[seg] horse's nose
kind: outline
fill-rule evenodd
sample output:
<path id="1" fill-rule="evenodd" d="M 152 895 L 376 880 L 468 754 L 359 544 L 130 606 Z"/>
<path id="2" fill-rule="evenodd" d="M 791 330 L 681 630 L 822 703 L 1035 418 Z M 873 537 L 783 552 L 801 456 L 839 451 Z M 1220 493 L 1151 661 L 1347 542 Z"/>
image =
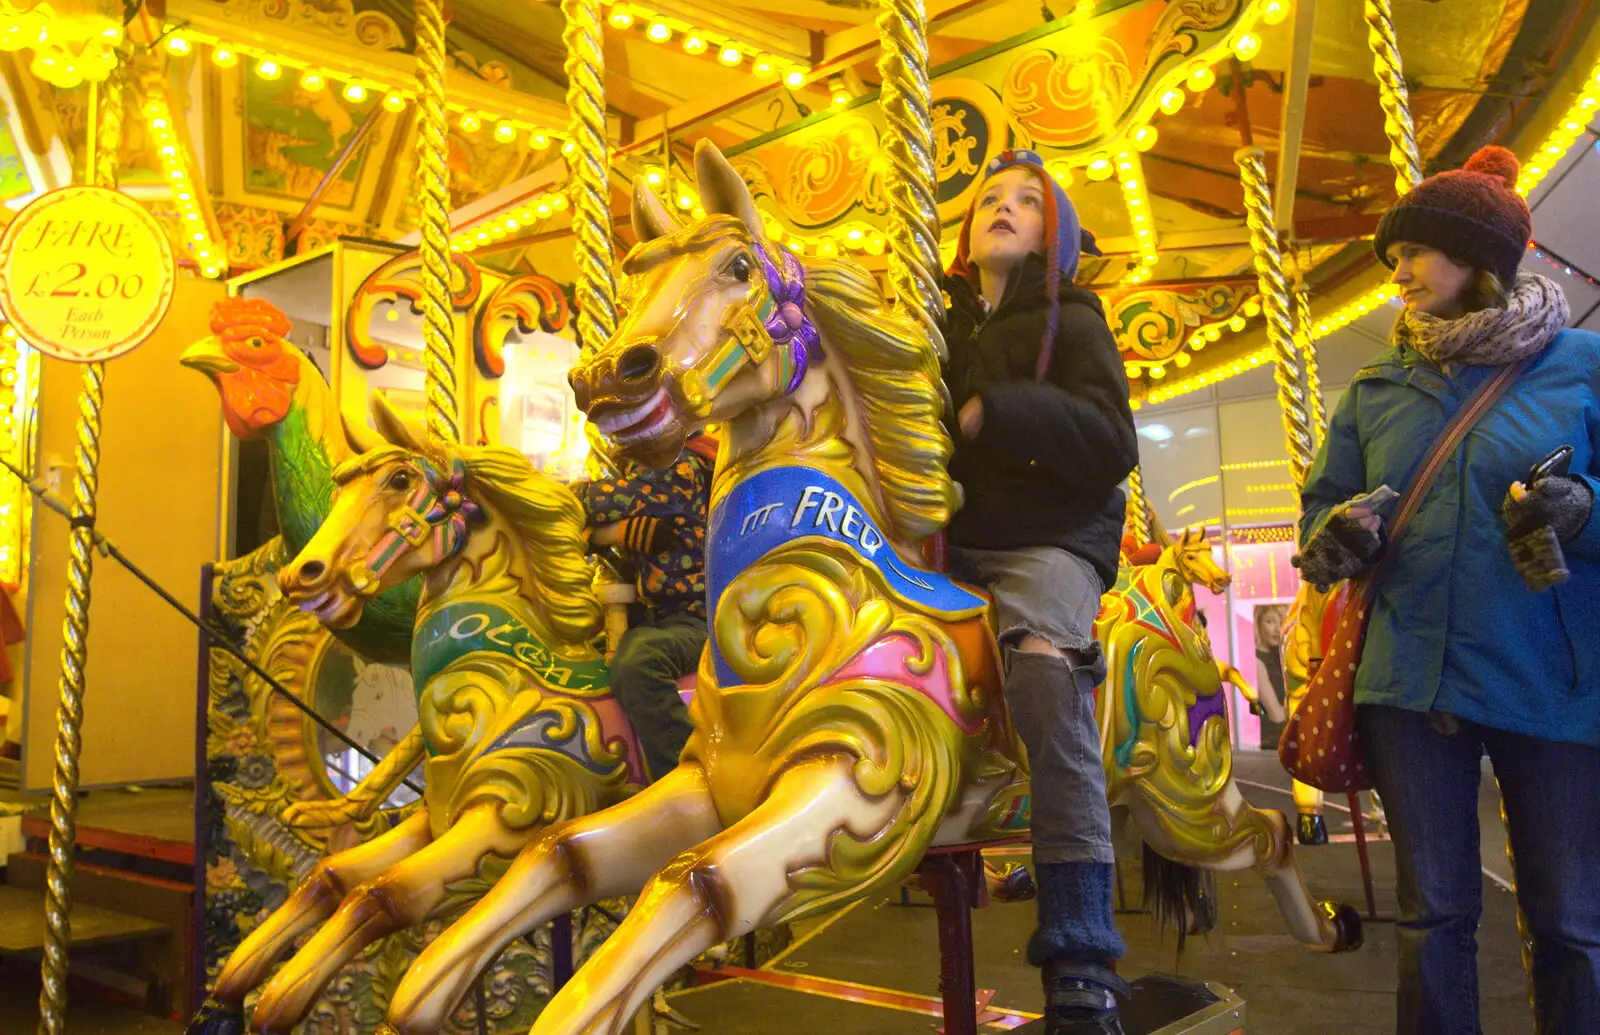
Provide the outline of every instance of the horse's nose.
<path id="1" fill-rule="evenodd" d="M 299 568 L 298 575 L 300 581 L 304 584 L 310 584 L 316 582 L 325 572 L 327 568 L 325 562 L 314 559 L 305 561 Z"/>
<path id="2" fill-rule="evenodd" d="M 638 344 L 628 349 L 617 362 L 617 374 L 620 380 L 634 383 L 650 381 L 658 372 L 661 361 L 659 349 L 653 344 Z"/>
<path id="3" fill-rule="evenodd" d="M 314 592 L 329 571 L 328 562 L 318 559 L 308 559 L 298 564 L 287 566 L 278 572 L 277 581 L 281 592 L 287 597 L 294 598 L 299 595 Z"/>

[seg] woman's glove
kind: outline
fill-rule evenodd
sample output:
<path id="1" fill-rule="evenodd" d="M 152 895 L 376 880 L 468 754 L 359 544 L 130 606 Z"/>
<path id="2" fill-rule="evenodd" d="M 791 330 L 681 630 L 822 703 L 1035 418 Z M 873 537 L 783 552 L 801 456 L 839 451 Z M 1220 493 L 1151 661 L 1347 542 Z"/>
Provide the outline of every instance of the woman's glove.
<path id="1" fill-rule="evenodd" d="M 1584 529 L 1590 520 L 1594 503 L 1593 492 L 1586 482 L 1576 478 L 1560 475 L 1542 478 L 1518 492 L 1519 483 L 1508 493 L 1503 505 L 1502 515 L 1508 529 L 1517 529 L 1526 525 L 1548 525 L 1561 543 L 1568 542 Z"/>
<path id="2" fill-rule="evenodd" d="M 1322 528 L 1290 562 L 1298 569 L 1303 580 L 1323 590 L 1336 583 L 1353 577 L 1380 559 L 1387 541 L 1381 518 L 1366 507 L 1357 508 L 1346 502 L 1332 513 Z"/>

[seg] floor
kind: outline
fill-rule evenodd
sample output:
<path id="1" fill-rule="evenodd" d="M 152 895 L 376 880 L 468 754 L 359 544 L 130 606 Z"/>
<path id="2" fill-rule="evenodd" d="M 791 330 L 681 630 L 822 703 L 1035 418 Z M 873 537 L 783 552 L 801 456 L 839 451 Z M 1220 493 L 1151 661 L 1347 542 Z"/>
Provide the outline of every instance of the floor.
<path id="1" fill-rule="evenodd" d="M 1119 920 L 1129 951 L 1120 970 L 1130 978 L 1158 970 L 1225 985 L 1246 1000 L 1246 1029 L 1254 1035 L 1339 1032 L 1343 1035 L 1382 1035 L 1391 1031 L 1395 974 L 1395 934 L 1392 922 L 1367 923 L 1364 947 L 1353 953 L 1331 957 L 1304 949 L 1287 933 L 1265 884 L 1246 871 L 1217 881 L 1222 923 L 1207 937 L 1191 940 L 1180 959 L 1171 935 L 1163 936 L 1145 914 L 1124 914 Z M 837 1035 L 927 1035 L 938 1023 L 915 1010 L 938 996 L 937 929 L 925 895 L 908 909 L 893 894 L 825 918 L 801 935 L 805 940 L 770 967 L 780 981 L 807 985 L 808 993 L 746 981 L 692 990 L 673 998 L 679 1013 L 717 1035 L 757 1035 L 775 1031 L 773 1015 L 804 1019 L 803 1028 Z M 1481 798 L 1485 908 L 1479 957 L 1483 1031 L 1498 1035 L 1519 1035 L 1532 1030 L 1494 782 L 1487 772 Z M 995 904 L 975 917 L 979 988 L 995 990 L 990 1006 L 1019 1015 L 1039 1010 L 1038 974 L 1020 956 L 1033 920 L 1033 904 Z M 1329 807 L 1328 818 L 1336 843 L 1299 851 L 1300 865 L 1313 894 L 1365 907 L 1355 845 L 1339 839 L 1351 833 L 1348 813 Z M 1291 811 L 1286 778 L 1274 755 L 1236 755 L 1235 771 L 1252 803 Z M 1395 910 L 1393 854 L 1387 841 L 1371 843 L 1378 915 L 1392 919 Z M 864 1005 L 839 998 L 851 994 L 898 1006 Z M 1001 1017 L 988 1031 L 1016 1023 Z"/>
<path id="2" fill-rule="evenodd" d="M 926 1035 L 938 1027 L 936 1018 L 916 1011 L 938 995 L 934 913 L 919 894 L 908 908 L 894 895 L 861 904 L 808 925 L 761 982 L 735 981 L 674 995 L 671 1006 L 709 1035 L 759 1035 L 799 1029 L 837 1035 Z M 1326 956 L 1303 949 L 1287 934 L 1265 885 L 1246 872 L 1218 880 L 1222 922 L 1214 933 L 1191 941 L 1181 959 L 1144 914 L 1125 913 L 1120 922 L 1130 950 L 1121 970 L 1129 977 L 1162 970 L 1228 986 L 1246 1001 L 1246 1029 L 1254 1035 L 1338 1032 L 1348 1035 L 1380 1035 L 1391 1031 L 1396 949 L 1392 922 L 1367 923 L 1364 948 L 1348 955 Z M 1479 940 L 1483 1030 L 1494 1035 L 1522 1035 L 1531 1029 L 1494 782 L 1487 772 L 1479 804 L 1483 826 L 1484 918 Z M 1002 1012 L 988 1031 L 1014 1026 L 1038 1009 L 1037 975 L 1019 954 L 1032 922 L 1032 904 L 996 904 L 975 916 L 979 987 L 994 991 L 991 1006 Z M 1329 807 L 1329 820 L 1336 844 L 1299 851 L 1302 870 L 1314 893 L 1365 907 L 1348 814 Z M 181 1027 L 75 994 L 67 1028 L 69 1035 L 176 1035 Z M 0 969 L 0 1033 L 33 1032 L 38 989 L 35 969 L 14 964 Z M 1262 807 L 1292 808 L 1286 778 L 1271 755 L 1238 755 L 1235 772 L 1250 799 Z M 1392 850 L 1381 840 L 1371 845 L 1379 915 L 1392 918 L 1395 907 Z M 92 794 L 85 808 L 112 807 L 124 827 L 131 812 L 159 799 Z M 894 1005 L 866 1005 L 861 997 Z"/>

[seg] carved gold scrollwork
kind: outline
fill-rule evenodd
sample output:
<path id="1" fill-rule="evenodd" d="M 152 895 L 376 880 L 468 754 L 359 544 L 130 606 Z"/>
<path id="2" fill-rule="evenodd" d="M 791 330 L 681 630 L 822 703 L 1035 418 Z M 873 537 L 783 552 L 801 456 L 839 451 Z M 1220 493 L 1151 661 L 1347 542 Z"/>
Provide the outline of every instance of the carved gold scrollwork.
<path id="1" fill-rule="evenodd" d="M 346 341 L 353 358 L 365 369 L 377 369 L 387 362 L 387 354 L 383 345 L 371 336 L 372 319 L 378 305 L 406 300 L 414 312 L 421 313 L 423 295 L 422 264 L 419 252 L 413 251 L 395 257 L 369 275 L 356 292 L 346 316 Z M 482 290 L 481 274 L 475 264 L 465 256 L 456 253 L 452 258 L 449 290 L 451 307 L 456 312 L 467 312 L 479 300 Z"/>
<path id="2" fill-rule="evenodd" d="M 486 377 L 498 378 L 505 372 L 503 350 L 506 337 L 513 332 L 528 333 L 539 330 L 555 333 L 566 326 L 570 317 L 567 299 L 560 286 L 548 278 L 537 274 L 529 274 L 507 281 L 494 291 L 479 309 L 474 324 L 473 346 L 478 370 Z"/>

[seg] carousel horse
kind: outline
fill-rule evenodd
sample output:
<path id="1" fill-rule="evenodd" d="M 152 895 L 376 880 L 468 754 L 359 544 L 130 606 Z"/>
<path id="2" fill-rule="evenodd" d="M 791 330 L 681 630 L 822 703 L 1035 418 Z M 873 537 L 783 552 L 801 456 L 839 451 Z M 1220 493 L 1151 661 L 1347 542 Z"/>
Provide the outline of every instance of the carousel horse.
<path id="1" fill-rule="evenodd" d="M 831 911 L 905 878 L 928 848 L 1018 831 L 1026 811 L 1025 767 L 1001 698 L 998 656 L 985 598 L 916 563 L 920 544 L 946 522 L 959 497 L 945 467 L 951 446 L 942 425 L 938 360 L 913 321 L 887 308 L 871 275 L 847 262 L 802 263 L 764 238 L 762 221 L 744 184 L 715 148 L 703 141 L 695 153 L 700 194 L 709 217 L 683 229 L 642 182 L 635 185 L 633 216 L 640 242 L 624 259 L 621 326 L 570 375 L 580 408 L 630 457 L 652 465 L 671 461 L 692 429 L 716 421 L 724 428 L 706 543 L 711 632 L 691 712 L 695 730 L 677 769 L 620 805 L 543 831 L 488 894 L 420 955 L 391 1000 L 384 1032 L 434 1032 L 485 966 L 519 933 L 598 897 L 642 891 L 636 909 L 542 1012 L 535 1033 L 621 1032 L 664 977 L 705 949 L 749 930 Z M 1188 688 L 1169 678 L 1158 686 L 1168 697 L 1106 710 L 1119 732 L 1131 720 L 1119 800 L 1169 847 L 1223 869 L 1257 864 L 1267 871 L 1298 935 L 1324 950 L 1352 947 L 1353 931 L 1307 897 L 1295 874 L 1283 817 L 1251 812 L 1233 787 L 1215 713 L 1178 707 Z M 1132 645 L 1131 670 L 1160 679 L 1183 655 Z M 1159 573 L 1146 621 L 1162 622 L 1172 614 Z M 1180 787 L 1197 776 L 1209 777 L 1207 799 Z M 1177 806 L 1139 789 L 1159 778 Z M 1165 825 L 1155 814 L 1181 808 Z"/>
<path id="2" fill-rule="evenodd" d="M 307 545 L 277 577 L 283 594 L 333 629 L 356 624 L 369 600 L 416 575 L 424 580 L 410 659 L 421 725 L 350 796 L 349 807 L 373 809 L 387 791 L 364 787 L 404 773 L 426 756 L 424 808 L 372 841 L 321 860 L 281 907 L 250 933 L 228 960 L 191 1033 L 238 1031 L 246 994 L 265 981 L 250 1023 L 257 1032 L 287 1032 L 300 1021 L 341 966 L 377 939 L 458 909 L 495 880 L 507 862 L 551 825 L 613 805 L 638 789 L 643 762 L 625 715 L 611 695 L 605 661 L 590 645 L 602 621 L 585 558 L 584 511 L 570 490 L 538 473 L 521 453 L 501 447 L 433 446 L 406 426 L 375 396 L 374 418 L 385 443 L 341 464 L 332 474 L 337 487 L 331 512 Z M 317 932 L 268 980 L 279 957 L 313 927 Z"/>
<path id="3" fill-rule="evenodd" d="M 1205 930 L 1215 918 L 1208 871 L 1254 868 L 1263 874 L 1292 931 L 1304 944 L 1329 951 L 1354 950 L 1361 942 L 1360 916 L 1349 906 L 1310 900 L 1294 862 L 1292 833 L 1282 812 L 1252 808 L 1234 783 L 1222 674 L 1194 600 L 1192 585 L 1199 583 L 1219 593 L 1231 579 L 1215 562 L 1203 533 L 1194 529 L 1170 541 L 1155 564 L 1122 569 L 1117 586 L 1105 598 L 1095 629 L 1108 661 L 1108 677 L 1096 701 L 1113 814 L 1130 815 L 1145 844 L 1145 889 L 1159 918 L 1173 921 L 1181 931 Z"/>
<path id="4" fill-rule="evenodd" d="M 309 358 L 289 341 L 290 321 L 280 309 L 265 300 L 228 298 L 212 305 L 209 336 L 189 346 L 178 362 L 205 374 L 218 390 L 225 424 L 240 441 L 263 440 L 267 446 L 274 505 L 287 557 L 292 557 L 305 547 L 330 512 L 334 488 L 332 471 L 355 453 L 326 380 Z M 408 658 L 420 584 L 413 579 L 386 590 L 364 608 L 360 621 L 333 634 L 357 654 L 374 661 L 404 664 Z"/>
<path id="5" fill-rule="evenodd" d="M 1340 608 L 1332 606 L 1336 597 L 1345 592 L 1346 584 L 1340 584 L 1327 591 L 1302 583 L 1284 623 L 1282 651 L 1287 711 L 1291 717 L 1304 701 L 1316 669 L 1333 634 Z M 1328 831 L 1323 813 L 1324 797 L 1321 790 L 1293 779 L 1292 788 L 1297 814 L 1297 835 L 1300 843 L 1311 847 L 1328 843 Z"/>

